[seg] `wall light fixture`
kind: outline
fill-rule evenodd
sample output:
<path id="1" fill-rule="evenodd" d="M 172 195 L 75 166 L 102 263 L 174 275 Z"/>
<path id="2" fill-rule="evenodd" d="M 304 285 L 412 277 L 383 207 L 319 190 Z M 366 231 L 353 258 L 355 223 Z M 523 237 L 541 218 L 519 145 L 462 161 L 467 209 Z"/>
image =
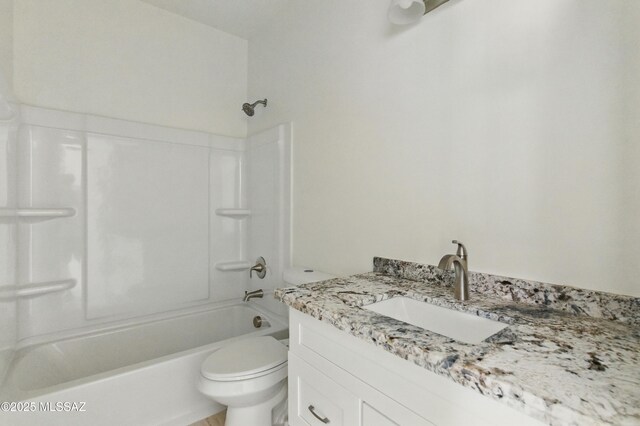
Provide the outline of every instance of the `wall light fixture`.
<path id="1" fill-rule="evenodd" d="M 449 0 L 391 0 L 391 1 L 388 11 L 388 18 L 391 23 L 399 25 L 406 25 L 416 22 L 425 14 L 447 2 Z"/>

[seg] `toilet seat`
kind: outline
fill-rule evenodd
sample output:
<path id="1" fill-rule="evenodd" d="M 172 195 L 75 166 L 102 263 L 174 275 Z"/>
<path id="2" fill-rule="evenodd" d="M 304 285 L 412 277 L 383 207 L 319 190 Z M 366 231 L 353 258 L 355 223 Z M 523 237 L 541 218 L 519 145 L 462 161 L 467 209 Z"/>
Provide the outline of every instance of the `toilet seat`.
<path id="1" fill-rule="evenodd" d="M 271 336 L 261 336 L 240 340 L 223 347 L 210 355 L 203 363 L 201 369 L 202 376 L 212 381 L 239 381 L 263 376 L 286 367 L 287 357 L 287 347 Z"/>

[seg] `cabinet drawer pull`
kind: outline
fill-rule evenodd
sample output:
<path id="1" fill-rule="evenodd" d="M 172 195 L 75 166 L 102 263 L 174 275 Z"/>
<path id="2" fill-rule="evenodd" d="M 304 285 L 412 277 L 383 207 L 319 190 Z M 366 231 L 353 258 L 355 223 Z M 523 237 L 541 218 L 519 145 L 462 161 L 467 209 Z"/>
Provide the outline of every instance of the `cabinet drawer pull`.
<path id="1" fill-rule="evenodd" d="M 309 405 L 308 408 L 312 415 L 325 424 L 331 423 L 330 422 L 330 420 L 326 417 L 322 417 L 318 415 L 315 411 L 315 407 L 313 405 Z"/>

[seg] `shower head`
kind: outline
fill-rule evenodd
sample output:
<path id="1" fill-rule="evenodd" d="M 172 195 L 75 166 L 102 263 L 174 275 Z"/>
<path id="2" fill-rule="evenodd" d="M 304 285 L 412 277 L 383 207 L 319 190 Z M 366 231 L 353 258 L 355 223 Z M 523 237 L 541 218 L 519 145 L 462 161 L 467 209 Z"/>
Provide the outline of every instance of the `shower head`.
<path id="1" fill-rule="evenodd" d="M 253 103 L 254 104 L 245 103 L 243 104 L 242 109 L 249 117 L 253 116 L 255 112 L 255 107 L 259 104 L 263 104 L 266 108 L 267 104 L 267 99 L 263 99 L 265 100 L 259 100 Z"/>

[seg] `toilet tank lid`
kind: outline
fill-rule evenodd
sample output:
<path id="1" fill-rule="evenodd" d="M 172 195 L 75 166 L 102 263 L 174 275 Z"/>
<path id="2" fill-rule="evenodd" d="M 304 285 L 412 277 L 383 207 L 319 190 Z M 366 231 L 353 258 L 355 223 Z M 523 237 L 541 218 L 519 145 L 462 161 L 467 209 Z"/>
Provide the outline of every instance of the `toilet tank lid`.
<path id="1" fill-rule="evenodd" d="M 272 336 L 260 336 L 240 340 L 229 344 L 212 353 L 202 364 L 201 372 L 204 377 L 213 380 L 229 380 L 234 378 L 241 379 L 274 368 L 287 361 L 287 347 Z"/>
<path id="2" fill-rule="evenodd" d="M 288 284 L 295 285 L 327 280 L 329 279 L 336 278 L 336 276 L 323 272 L 312 269 L 314 268 L 302 267 L 294 267 L 283 270 L 283 281 Z"/>

